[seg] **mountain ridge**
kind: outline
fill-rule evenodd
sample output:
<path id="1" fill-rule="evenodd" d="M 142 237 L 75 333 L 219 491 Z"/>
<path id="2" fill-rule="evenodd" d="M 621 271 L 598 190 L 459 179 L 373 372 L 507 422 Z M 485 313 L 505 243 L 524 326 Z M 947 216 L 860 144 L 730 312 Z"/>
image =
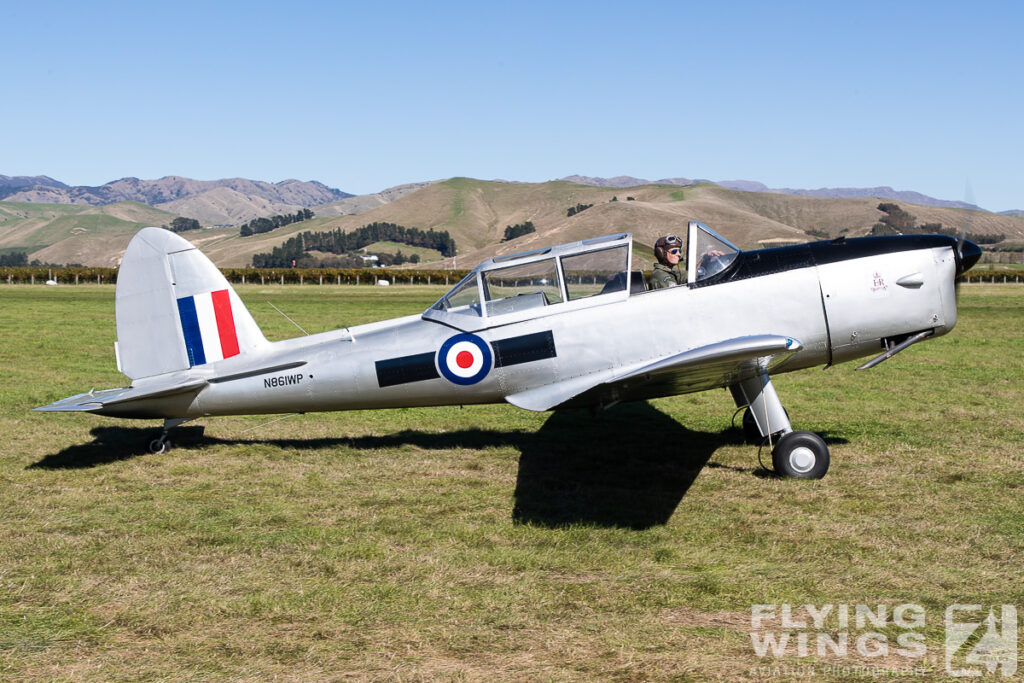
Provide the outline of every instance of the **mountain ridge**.
<path id="1" fill-rule="evenodd" d="M 425 183 L 409 183 L 366 195 L 356 195 L 330 187 L 318 181 L 283 180 L 276 183 L 238 178 L 203 181 L 173 175 L 154 180 L 126 177 L 97 186 L 70 186 L 48 176 L 0 176 L 0 201 L 25 201 L 39 203 L 104 205 L 120 201 L 137 201 L 173 212 L 182 206 L 180 202 L 225 187 L 248 197 L 257 197 L 269 203 L 269 209 L 283 214 L 298 207 L 306 208 L 339 202 L 355 197 L 376 198 L 339 205 L 342 212 L 366 210 L 380 201 L 386 202 L 389 190 L 414 186 L 420 187 Z M 571 174 L 558 180 L 591 186 L 623 189 L 647 185 L 676 185 L 684 187 L 710 182 L 733 190 L 827 198 L 871 197 L 928 206 L 985 210 L 973 204 L 961 201 L 939 199 L 915 191 L 897 190 L 889 186 L 862 188 L 771 188 L 759 181 L 743 180 L 712 180 L 678 177 L 651 180 L 623 175 L 607 178 Z M 229 216 L 238 223 L 257 217 L 240 209 L 229 211 L 204 206 L 201 201 L 184 204 L 194 213 L 187 216 L 216 226 Z M 1020 215 L 1021 209 L 998 212 L 1002 215 Z"/>
<path id="2" fill-rule="evenodd" d="M 888 186 L 881 186 L 866 188 L 820 188 L 816 189 L 772 188 L 758 181 L 744 180 L 729 180 L 713 181 L 705 179 L 669 178 L 654 181 L 628 176 L 619 176 L 607 178 L 572 175 L 559 179 L 599 187 L 616 187 L 624 189 L 647 184 L 665 184 L 689 186 L 707 182 L 731 189 L 748 192 L 784 194 L 822 198 L 848 198 L 873 197 L 921 205 L 986 211 L 978 206 L 967 202 L 939 199 L 913 191 L 900 191 Z M 1014 210 L 1000 213 L 1006 215 L 1014 215 Z"/>
<path id="3" fill-rule="evenodd" d="M 198 195 L 217 188 L 226 187 L 245 194 L 259 196 L 270 201 L 307 206 L 312 206 L 353 196 L 349 193 L 329 187 L 318 181 L 302 181 L 288 179 L 274 183 L 238 178 L 205 181 L 170 175 L 154 180 L 145 180 L 134 177 L 125 177 L 97 186 L 70 186 L 46 176 L 0 176 L 0 199 L 7 201 L 31 201 L 22 193 L 43 192 L 51 199 L 51 203 L 103 205 L 123 201 L 137 201 L 152 206 Z"/>

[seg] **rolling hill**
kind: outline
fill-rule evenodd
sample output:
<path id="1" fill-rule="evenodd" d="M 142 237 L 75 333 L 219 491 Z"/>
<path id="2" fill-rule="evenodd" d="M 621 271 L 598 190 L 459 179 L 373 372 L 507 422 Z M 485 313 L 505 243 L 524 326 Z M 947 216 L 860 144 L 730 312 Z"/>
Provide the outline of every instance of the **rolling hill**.
<path id="1" fill-rule="evenodd" d="M 661 234 L 684 231 L 687 220 L 702 220 L 743 248 L 757 248 L 762 240 L 775 238 L 809 240 L 808 230 L 823 231 L 830 236 L 866 234 L 882 215 L 876 198 L 849 198 L 835 199 L 736 191 L 708 183 L 684 188 L 673 185 L 636 186 L 627 190 L 556 181 L 535 184 L 486 181 L 455 178 L 427 186 L 357 216 L 322 217 L 249 238 L 233 237 L 203 239 L 203 248 L 218 264 L 238 266 L 249 264 L 253 253 L 269 251 L 293 234 L 307 230 L 353 229 L 375 221 L 391 222 L 410 227 L 448 231 L 457 242 L 459 264 L 472 265 L 487 257 L 614 232 L 632 232 L 639 243 L 649 245 Z M 988 234 L 1002 233 L 1019 240 L 1024 238 L 1024 220 L 980 211 L 905 205 L 922 222 L 938 222 L 950 226 L 969 225 L 970 232 Z M 538 231 L 503 244 L 504 227 L 530 220 Z M 569 218 L 565 211 L 578 203 L 594 206 Z"/>
<path id="2" fill-rule="evenodd" d="M 520 183 L 456 178 L 394 189 L 391 195 L 368 199 L 358 215 L 330 215 L 361 208 L 349 198 L 314 207 L 317 218 L 242 239 L 235 227 L 184 233 L 221 267 L 249 266 L 254 253 L 267 252 L 298 232 L 339 229 L 351 230 L 375 221 L 396 223 L 408 227 L 449 231 L 458 246 L 458 265 L 468 267 L 489 256 L 616 232 L 632 232 L 641 248 L 637 252 L 649 254 L 649 246 L 659 235 L 684 232 L 687 220 L 702 220 L 742 248 L 756 248 L 766 239 L 810 240 L 809 231 L 830 236 L 866 234 L 883 215 L 878 209 L 879 197 L 826 198 L 735 190 L 708 183 L 683 187 L 673 184 L 652 184 L 625 188 L 587 185 L 565 181 Z M 79 262 L 91 265 L 115 265 L 132 233 L 144 225 L 168 224 L 174 215 L 135 202 L 96 207 L 6 202 L 0 202 L 0 249 L 30 248 L 30 257 L 51 262 Z M 973 234 L 1005 234 L 1008 240 L 1024 241 L 1024 218 L 955 208 L 901 204 L 921 222 L 937 222 L 956 230 L 966 225 Z M 531 220 L 538 231 L 503 244 L 504 227 Z M 566 210 L 578 204 L 594 205 L 570 218 Z M 184 214 L 184 203 L 175 206 Z"/>
<path id="3" fill-rule="evenodd" d="M 25 250 L 31 258 L 51 263 L 77 263 L 100 266 L 116 266 L 127 243 L 137 230 L 148 226 L 169 224 L 177 215 L 136 202 L 125 202 L 101 206 L 33 203 L 2 201 L 0 205 L 0 251 Z"/>

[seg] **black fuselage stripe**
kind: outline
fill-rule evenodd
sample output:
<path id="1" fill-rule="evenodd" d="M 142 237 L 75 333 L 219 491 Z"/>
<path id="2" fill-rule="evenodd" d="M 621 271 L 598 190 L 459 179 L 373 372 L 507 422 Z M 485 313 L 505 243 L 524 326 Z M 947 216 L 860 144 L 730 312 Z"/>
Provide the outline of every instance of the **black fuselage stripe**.
<path id="1" fill-rule="evenodd" d="M 391 386 L 432 379 L 439 377 L 434 360 L 435 352 L 429 352 L 407 356 L 376 361 L 376 370 L 378 383 L 381 388 Z"/>
<path id="2" fill-rule="evenodd" d="M 496 367 L 502 367 L 537 361 L 557 356 L 552 331 L 542 332 L 494 341 L 492 345 L 495 357 L 494 363 Z"/>
<path id="3" fill-rule="evenodd" d="M 557 354 L 551 330 L 493 341 L 491 345 L 494 352 L 494 367 L 506 367 L 556 357 Z M 378 384 L 380 388 L 439 378 L 435 362 L 435 351 L 377 361 L 375 362 Z"/>

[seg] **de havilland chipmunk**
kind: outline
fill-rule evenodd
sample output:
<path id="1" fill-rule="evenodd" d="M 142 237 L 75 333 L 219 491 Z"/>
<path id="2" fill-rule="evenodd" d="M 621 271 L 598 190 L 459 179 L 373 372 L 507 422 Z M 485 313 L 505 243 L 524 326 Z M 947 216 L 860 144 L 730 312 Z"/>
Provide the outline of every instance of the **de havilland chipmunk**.
<path id="1" fill-rule="evenodd" d="M 159 228 L 144 228 L 130 241 L 121 263 L 116 288 L 117 365 L 131 385 L 73 396 L 35 410 L 87 412 L 122 418 L 164 419 L 163 432 L 148 445 L 153 453 L 167 450 L 170 429 L 190 420 L 212 416 L 348 410 L 506 402 L 536 412 L 572 407 L 608 408 L 618 403 L 728 387 L 738 407 L 747 406 L 743 428 L 751 440 L 771 443 L 775 471 L 791 478 L 821 478 L 831 462 L 826 444 L 816 433 L 794 431 L 769 376 L 876 355 L 861 368 L 877 364 L 912 344 L 951 331 L 957 319 L 955 280 L 978 260 L 982 250 L 973 242 L 942 235 L 901 235 L 840 239 L 742 252 L 701 222 L 688 222 L 686 283 L 674 288 L 648 290 L 642 272 L 631 270 L 633 244 L 630 234 L 615 234 L 485 260 L 422 314 L 275 342 L 268 342 L 230 284 L 208 258 L 182 237 Z"/>

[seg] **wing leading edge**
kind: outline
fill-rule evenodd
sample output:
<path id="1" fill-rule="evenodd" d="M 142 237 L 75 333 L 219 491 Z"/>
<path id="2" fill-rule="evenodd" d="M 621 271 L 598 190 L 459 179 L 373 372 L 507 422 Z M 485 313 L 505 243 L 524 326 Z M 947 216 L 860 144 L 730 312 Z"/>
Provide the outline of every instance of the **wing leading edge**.
<path id="1" fill-rule="evenodd" d="M 604 404 L 685 393 L 732 385 L 744 379 L 771 371 L 804 347 L 797 339 L 779 335 L 754 335 L 734 338 L 663 357 L 653 361 L 645 361 L 626 368 L 615 368 L 546 385 L 508 396 L 506 400 L 513 405 L 532 411 L 546 411 L 554 408 Z"/>

